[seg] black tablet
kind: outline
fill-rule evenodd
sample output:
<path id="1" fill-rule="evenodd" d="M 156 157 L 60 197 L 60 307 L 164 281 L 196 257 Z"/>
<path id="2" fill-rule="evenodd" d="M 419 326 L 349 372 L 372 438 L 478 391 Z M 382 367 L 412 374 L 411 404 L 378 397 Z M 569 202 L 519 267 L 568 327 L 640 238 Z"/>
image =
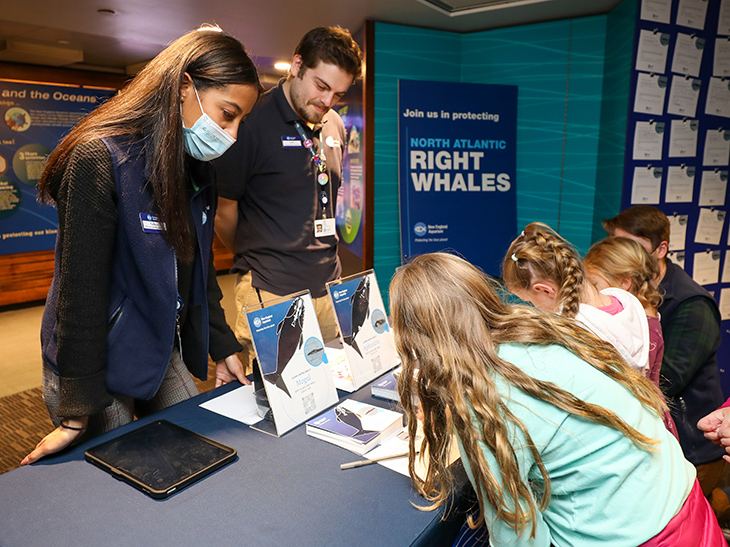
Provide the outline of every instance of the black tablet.
<path id="1" fill-rule="evenodd" d="M 236 450 L 165 420 L 158 420 L 89 449 L 85 453 L 86 460 L 111 473 L 115 478 L 125 481 L 154 498 L 165 498 L 234 460 L 236 456 Z"/>

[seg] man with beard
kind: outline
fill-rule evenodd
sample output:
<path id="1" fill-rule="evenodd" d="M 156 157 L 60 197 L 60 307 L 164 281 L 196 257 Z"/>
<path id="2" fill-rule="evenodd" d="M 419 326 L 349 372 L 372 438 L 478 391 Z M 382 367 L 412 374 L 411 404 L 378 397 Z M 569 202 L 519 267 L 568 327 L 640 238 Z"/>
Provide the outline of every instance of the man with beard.
<path id="1" fill-rule="evenodd" d="M 339 277 L 342 269 L 337 255 L 337 240 L 334 217 L 338 189 L 341 183 L 343 150 L 347 143 L 345 127 L 339 115 L 332 109 L 362 72 L 362 52 L 348 31 L 338 27 L 318 27 L 308 32 L 295 49 L 289 74 L 274 88 L 263 95 L 239 129 L 238 138 L 226 155 L 217 160 L 219 201 L 214 227 L 222 242 L 235 253 L 232 271 L 238 274 L 235 290 L 236 309 L 309 288 L 325 341 L 337 335 L 335 316 L 326 293 L 325 283 Z M 239 312 L 234 330 L 243 347 L 242 360 L 245 364 L 253 359 L 253 348 L 245 315 Z"/>

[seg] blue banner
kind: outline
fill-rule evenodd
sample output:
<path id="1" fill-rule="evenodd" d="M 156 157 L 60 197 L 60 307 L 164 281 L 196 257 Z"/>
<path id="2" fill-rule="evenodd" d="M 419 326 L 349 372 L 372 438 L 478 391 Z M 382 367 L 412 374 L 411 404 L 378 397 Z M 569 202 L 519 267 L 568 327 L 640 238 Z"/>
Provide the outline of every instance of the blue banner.
<path id="1" fill-rule="evenodd" d="M 399 80 L 399 132 L 401 249 L 404 263 L 411 256 L 443 250 L 455 251 L 493 276 L 500 275 L 501 260 L 515 235 L 516 223 L 516 158 L 517 86 L 405 80 Z"/>
<path id="2" fill-rule="evenodd" d="M 48 156 L 62 138 L 80 119 L 113 94 L 114 90 L 15 82 L 0 80 L 0 109 L 4 123 L 0 124 L 0 255 L 12 254 L 53 249 L 58 225 L 55 208 L 38 204 L 36 187 Z"/>

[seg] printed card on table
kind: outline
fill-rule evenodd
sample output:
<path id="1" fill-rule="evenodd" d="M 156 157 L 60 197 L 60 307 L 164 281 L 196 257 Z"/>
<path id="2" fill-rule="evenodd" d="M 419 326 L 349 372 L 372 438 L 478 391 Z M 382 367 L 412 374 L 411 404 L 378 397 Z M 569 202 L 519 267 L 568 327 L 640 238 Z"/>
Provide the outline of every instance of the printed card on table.
<path id="1" fill-rule="evenodd" d="M 327 287 L 336 314 L 351 379 L 340 371 L 335 379 L 337 388 L 347 391 L 353 391 L 398 365 L 392 332 L 389 326 L 374 270 L 368 271 L 328 283 Z"/>
<path id="2" fill-rule="evenodd" d="M 280 436 L 323 410 L 336 403 L 338 399 L 318 322 L 309 290 L 247 307 L 245 310 L 256 354 L 263 387 L 256 392 L 256 400 L 264 419 L 253 427 L 273 435 Z"/>

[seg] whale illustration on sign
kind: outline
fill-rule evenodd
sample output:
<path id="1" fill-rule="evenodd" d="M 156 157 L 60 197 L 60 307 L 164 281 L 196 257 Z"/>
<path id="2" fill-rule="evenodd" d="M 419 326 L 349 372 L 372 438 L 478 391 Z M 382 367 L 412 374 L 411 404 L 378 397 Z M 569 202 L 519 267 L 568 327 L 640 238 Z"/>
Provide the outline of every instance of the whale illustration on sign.
<path id="1" fill-rule="evenodd" d="M 303 341 L 303 337 L 302 333 L 304 316 L 304 304 L 302 298 L 298 297 L 291 304 L 284 318 L 277 326 L 276 332 L 278 337 L 277 350 L 277 367 L 274 372 L 264 375 L 265 379 L 276 386 L 287 394 L 291 399 L 291 395 L 282 377 L 282 374 L 295 352 L 302 347 Z"/>
<path id="2" fill-rule="evenodd" d="M 356 432 L 351 435 L 352 438 L 356 438 L 362 436 L 368 436 L 378 432 L 377 431 L 365 430 L 363 428 L 360 416 L 356 413 L 342 406 L 336 406 L 335 409 L 336 420 L 356 430 Z"/>
<path id="3" fill-rule="evenodd" d="M 355 339 L 362 327 L 369 314 L 369 291 L 370 281 L 368 276 L 364 276 L 360 281 L 357 288 L 350 299 L 351 309 L 351 335 L 344 337 L 345 342 L 349 344 L 362 358 L 362 353 Z"/>

